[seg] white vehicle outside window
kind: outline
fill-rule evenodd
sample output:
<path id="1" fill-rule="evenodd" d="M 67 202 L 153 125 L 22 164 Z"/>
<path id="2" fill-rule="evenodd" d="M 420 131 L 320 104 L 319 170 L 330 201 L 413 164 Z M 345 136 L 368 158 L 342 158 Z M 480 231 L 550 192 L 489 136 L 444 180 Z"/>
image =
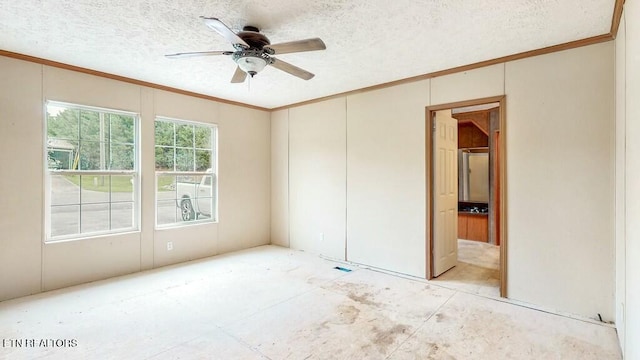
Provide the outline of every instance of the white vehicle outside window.
<path id="1" fill-rule="evenodd" d="M 156 226 L 161 228 L 179 225 L 217 221 L 217 197 L 216 158 L 217 154 L 216 141 L 216 126 L 212 125 L 165 118 L 157 118 L 155 122 L 155 157 L 156 179 Z"/>

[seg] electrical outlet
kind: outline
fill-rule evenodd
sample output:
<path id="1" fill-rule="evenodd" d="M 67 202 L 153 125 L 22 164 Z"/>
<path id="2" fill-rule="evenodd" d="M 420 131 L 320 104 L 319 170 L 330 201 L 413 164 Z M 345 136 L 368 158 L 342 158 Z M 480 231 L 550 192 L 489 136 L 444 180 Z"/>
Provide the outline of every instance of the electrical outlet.
<path id="1" fill-rule="evenodd" d="M 319 242 L 323 242 L 324 240 L 324 232 L 323 234 L 322 232 L 318 234 L 318 240 Z"/>
<path id="2" fill-rule="evenodd" d="M 167 242 L 167 250 L 169 251 L 173 250 L 173 242 L 169 241 L 171 242 Z"/>

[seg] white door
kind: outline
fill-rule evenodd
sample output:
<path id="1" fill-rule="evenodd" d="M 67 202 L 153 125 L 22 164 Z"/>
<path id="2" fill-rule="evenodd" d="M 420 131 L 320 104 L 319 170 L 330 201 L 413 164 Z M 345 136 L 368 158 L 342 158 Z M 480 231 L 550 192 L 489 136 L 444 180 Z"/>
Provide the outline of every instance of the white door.
<path id="1" fill-rule="evenodd" d="M 451 110 L 444 110 L 435 112 L 435 127 L 433 137 L 434 171 L 433 218 L 433 267 L 434 271 L 432 275 L 436 277 L 453 267 L 457 265 L 457 236 L 458 192 L 457 129 L 457 120 L 451 117 Z"/>

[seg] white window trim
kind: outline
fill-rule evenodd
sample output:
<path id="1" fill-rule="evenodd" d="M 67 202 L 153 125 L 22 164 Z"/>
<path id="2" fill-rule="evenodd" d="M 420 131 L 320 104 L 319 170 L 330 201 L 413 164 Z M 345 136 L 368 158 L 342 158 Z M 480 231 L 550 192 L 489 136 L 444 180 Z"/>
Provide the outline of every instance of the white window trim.
<path id="1" fill-rule="evenodd" d="M 141 116 L 137 113 L 123 110 L 77 104 L 52 100 L 45 100 L 43 106 L 43 160 L 44 197 L 43 216 L 44 221 L 43 238 L 44 243 L 51 243 L 83 240 L 99 237 L 120 235 L 140 232 L 141 216 L 141 178 L 140 174 L 141 162 L 140 140 L 141 128 Z M 134 118 L 134 137 L 133 141 L 134 155 L 134 170 L 52 170 L 48 168 L 48 134 L 47 130 L 48 120 L 48 114 L 47 109 L 49 105 L 91 111 L 130 116 Z M 134 180 L 133 187 L 133 223 L 131 227 L 114 230 L 99 231 L 84 233 L 80 233 L 51 237 L 51 230 L 51 176 L 64 174 L 89 176 L 114 175 L 132 176 Z"/>
<path id="2" fill-rule="evenodd" d="M 208 127 L 212 129 L 211 142 L 211 152 L 212 152 L 210 168 L 205 171 L 179 171 L 163 170 L 161 171 L 155 170 L 155 131 L 154 134 L 154 196 L 155 230 L 163 230 L 184 227 L 219 223 L 219 195 L 218 148 L 218 141 L 219 129 L 218 124 L 214 123 L 202 122 L 180 119 L 163 116 L 156 116 L 154 120 L 154 130 L 156 121 L 170 122 L 176 124 L 200 126 Z M 189 221 L 183 221 L 166 224 L 158 224 L 158 198 L 157 194 L 158 184 L 158 178 L 161 176 L 211 176 L 216 180 L 212 183 L 216 185 L 211 194 L 213 200 L 211 212 L 216 215 L 210 218 L 200 219 L 196 219 Z M 178 148 L 174 136 L 174 148 Z M 179 199 L 175 198 L 176 206 Z M 174 170 L 175 168 L 175 158 L 174 160 Z"/>

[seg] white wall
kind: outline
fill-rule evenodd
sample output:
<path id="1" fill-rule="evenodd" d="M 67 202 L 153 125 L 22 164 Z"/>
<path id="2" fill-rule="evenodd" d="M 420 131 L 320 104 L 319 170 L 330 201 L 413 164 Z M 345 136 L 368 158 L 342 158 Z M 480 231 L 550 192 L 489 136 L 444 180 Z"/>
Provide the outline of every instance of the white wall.
<path id="1" fill-rule="evenodd" d="M 268 112 L 250 109 L 162 91 L 80 73 L 8 58 L 0 57 L 0 79 L 3 85 L 0 91 L 0 147 L 2 167 L 0 194 L 3 204 L 15 202 L 19 206 L 0 206 L 0 301 L 43 291 L 208 256 L 220 253 L 269 243 L 270 213 L 270 124 Z M 43 240 L 44 189 L 43 112 L 45 99 L 130 111 L 141 114 L 141 231 L 124 234 L 45 244 Z M 173 229 L 155 230 L 154 161 L 153 121 L 156 115 L 219 124 L 219 223 L 190 226 Z M 166 241 L 174 241 L 174 250 L 166 251 Z"/>
<path id="2" fill-rule="evenodd" d="M 555 311 L 596 318 L 598 313 L 607 321 L 614 321 L 614 55 L 613 42 L 608 42 L 378 90 L 363 92 L 331 100 L 336 102 L 346 98 L 346 140 L 347 258 L 352 261 L 420 277 L 425 276 L 427 223 L 425 192 L 425 106 L 506 94 L 506 146 L 508 206 L 506 216 L 508 235 L 508 297 Z M 290 199 L 289 229 L 304 227 L 302 209 L 313 209 L 315 199 L 336 196 L 333 192 L 316 188 L 312 199 Z M 290 108 L 291 112 L 308 113 L 309 122 L 301 125 L 321 128 L 323 123 L 334 121 L 335 114 L 323 106 L 314 104 Z M 293 146 L 290 150 L 291 161 L 302 164 L 320 155 L 312 151 L 294 154 Z M 289 189 L 308 187 L 292 174 L 289 179 Z M 329 174 L 333 189 L 342 172 Z M 289 131 L 293 135 L 294 117 L 290 116 Z M 316 248 L 302 244 L 301 249 L 317 252 Z M 273 143 L 285 141 L 281 133 Z M 316 146 L 315 151 L 324 151 L 322 146 Z"/>
<path id="3" fill-rule="evenodd" d="M 346 119 L 345 98 L 341 98 L 321 102 L 302 107 L 289 109 L 289 172 L 290 240 L 291 248 L 309 251 L 333 258 L 345 259 L 346 205 L 346 142 L 345 123 Z"/>
<path id="4" fill-rule="evenodd" d="M 623 213 L 618 213 L 619 217 L 624 217 L 624 241 L 621 245 L 621 256 L 625 256 L 623 274 L 617 281 L 624 283 L 624 293 L 620 294 L 619 301 L 624 302 L 624 307 L 618 304 L 619 311 L 624 320 L 624 326 L 622 330 L 624 337 L 624 355 L 626 359 L 640 359 L 640 262 L 640 220 L 640 148 L 640 104 L 638 100 L 640 96 L 640 28 L 640 4 L 636 1 L 625 2 L 624 21 L 621 26 L 622 35 L 616 43 L 625 49 L 617 54 L 621 57 L 618 62 L 618 89 L 623 90 L 617 97 L 625 97 L 619 109 L 617 123 L 624 128 L 624 150 L 623 159 L 625 163 L 624 178 L 622 191 L 625 197 Z"/>

